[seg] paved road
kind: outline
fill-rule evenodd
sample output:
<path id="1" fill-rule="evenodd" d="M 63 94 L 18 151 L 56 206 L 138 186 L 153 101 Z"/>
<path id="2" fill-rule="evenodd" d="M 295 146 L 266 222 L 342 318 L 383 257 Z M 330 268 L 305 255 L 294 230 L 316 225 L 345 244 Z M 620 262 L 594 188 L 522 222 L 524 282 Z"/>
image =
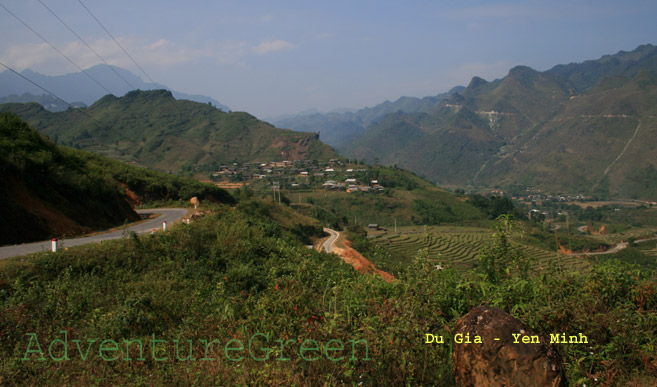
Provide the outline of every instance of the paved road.
<path id="1" fill-rule="evenodd" d="M 609 250 L 602 252 L 598 252 L 576 253 L 570 253 L 565 255 L 576 255 L 581 256 L 579 255 L 591 256 L 598 255 L 613 254 L 628 247 L 629 243 L 625 242 L 620 242 L 614 247 Z M 657 239 L 657 237 L 652 237 L 654 238 L 650 238 L 635 240 L 634 243 L 640 243 Z"/>
<path id="2" fill-rule="evenodd" d="M 336 241 L 340 234 L 336 231 L 328 228 L 323 228 L 323 231 L 329 233 L 330 237 L 324 242 L 322 246 L 323 250 L 329 253 L 333 252 L 332 251 L 332 247 L 335 241 Z"/>
<path id="3" fill-rule="evenodd" d="M 136 210 L 140 215 L 159 214 L 156 218 L 147 220 L 132 226 L 128 227 L 128 229 L 138 234 L 152 231 L 154 229 L 160 230 L 164 221 L 171 225 L 186 215 L 188 209 L 180 208 L 166 208 L 164 209 L 156 209 Z M 17 256 L 25 255 L 42 251 L 50 251 L 51 247 L 51 240 L 37 242 L 10 246 L 0 247 L 0 259 Z M 118 239 L 123 237 L 124 229 L 91 236 L 69 239 L 59 240 L 59 249 L 81 245 L 105 240 Z"/>
<path id="4" fill-rule="evenodd" d="M 578 252 L 568 253 L 564 255 L 583 256 L 593 256 L 598 255 L 613 254 L 621 250 L 626 248 L 629 244 L 626 242 L 620 242 L 614 247 L 609 250 L 601 252 L 594 252 L 576 253 Z"/>

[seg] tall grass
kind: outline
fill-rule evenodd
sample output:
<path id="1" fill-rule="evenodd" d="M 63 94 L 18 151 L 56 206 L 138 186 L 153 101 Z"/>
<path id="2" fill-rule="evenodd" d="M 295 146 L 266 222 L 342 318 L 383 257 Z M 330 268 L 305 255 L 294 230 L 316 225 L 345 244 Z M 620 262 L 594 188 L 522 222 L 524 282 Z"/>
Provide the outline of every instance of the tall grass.
<path id="1" fill-rule="evenodd" d="M 293 226 L 295 215 L 273 204 L 256 200 L 234 207 L 218 206 L 211 215 L 189 225 L 179 225 L 166 232 L 53 253 L 38 254 L 28 259 L 10 259 L 0 263 L 0 385 L 61 385 L 360 385 L 454 385 L 451 369 L 452 332 L 456 320 L 476 305 L 492 305 L 506 310 L 545 336 L 556 332 L 582 332 L 589 337 L 589 345 L 564 345 L 557 348 L 564 355 L 569 381 L 588 384 L 594 379 L 617 386 L 640 380 L 654 383 L 657 339 L 657 282 L 654 275 L 617 262 L 604 262 L 586 274 L 547 269 L 531 273 L 527 278 L 512 276 L 492 284 L 479 273 L 459 271 L 449 265 L 440 271 L 420 255 L 394 284 L 359 273 L 333 255 L 315 252 L 301 245 L 305 234 Z M 88 359 L 83 361 L 70 340 L 81 340 L 84 349 L 88 339 L 139 340 L 148 343 L 153 338 L 181 343 L 181 359 L 187 352 L 189 339 L 195 360 L 180 360 L 171 346 L 160 345 L 153 355 L 149 346 L 144 352 L 144 361 L 138 361 L 137 347 L 130 347 L 128 357 L 122 344 L 116 361 L 103 361 L 96 345 Z M 269 343 L 259 336 L 255 355 L 264 355 L 260 347 L 273 347 L 269 360 L 257 361 L 246 350 L 228 353 L 245 355 L 243 361 L 230 361 L 223 348 L 229 340 L 240 339 L 246 344 L 255 333 L 269 334 Z M 324 355 L 330 341 L 365 340 L 368 353 L 362 344 L 351 361 L 351 352 L 332 352 L 342 360 L 334 361 Z M 53 339 L 62 338 L 66 330 L 71 360 L 53 361 L 47 347 Z M 46 360 L 39 362 L 37 353 L 26 353 L 31 337 L 27 333 L 37 335 Z M 446 344 L 424 344 L 425 333 L 443 334 Z M 316 341 L 322 352 L 300 353 L 304 340 Z M 202 340 L 219 340 L 207 353 L 214 361 L 201 361 L 205 350 Z M 293 340 L 282 352 L 275 340 Z M 61 345 L 52 346 L 54 358 L 63 356 Z"/>

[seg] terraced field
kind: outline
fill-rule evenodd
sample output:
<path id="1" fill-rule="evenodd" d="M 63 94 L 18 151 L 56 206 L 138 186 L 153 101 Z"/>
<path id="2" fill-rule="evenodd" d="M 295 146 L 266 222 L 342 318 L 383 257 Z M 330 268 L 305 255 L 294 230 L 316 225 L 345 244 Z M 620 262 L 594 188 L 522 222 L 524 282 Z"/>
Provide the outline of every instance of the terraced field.
<path id="1" fill-rule="evenodd" d="M 645 241 L 637 245 L 641 251 L 649 257 L 651 257 L 655 259 L 657 259 L 657 240 L 651 240 L 649 241 Z"/>
<path id="2" fill-rule="evenodd" d="M 388 251 L 394 260 L 400 262 L 411 262 L 416 256 L 420 250 L 425 249 L 428 259 L 437 264 L 449 263 L 467 268 L 471 268 L 476 264 L 479 253 L 488 242 L 490 237 L 490 229 L 445 226 L 423 227 L 399 227 L 397 233 L 391 232 L 375 232 L 371 234 L 373 241 Z M 577 269 L 583 269 L 589 266 L 588 259 L 572 256 L 565 256 L 534 246 L 522 245 L 516 242 L 516 247 L 525 254 L 534 258 L 535 267 L 546 267 L 550 265 L 561 264 L 564 268 Z"/>
<path id="3" fill-rule="evenodd" d="M 656 259 L 657 259 L 657 248 L 655 248 L 651 249 L 642 251 L 647 255 Z"/>

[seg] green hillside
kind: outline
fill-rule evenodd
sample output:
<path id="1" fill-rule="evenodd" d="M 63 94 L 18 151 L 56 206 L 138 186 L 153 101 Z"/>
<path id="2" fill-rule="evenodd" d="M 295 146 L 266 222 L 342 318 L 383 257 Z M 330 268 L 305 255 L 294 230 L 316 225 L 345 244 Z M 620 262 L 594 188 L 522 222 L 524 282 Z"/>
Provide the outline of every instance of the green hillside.
<path id="1" fill-rule="evenodd" d="M 0 227 L 0 244 L 11 244 L 44 239 L 57 235 L 71 234 L 107 228 L 121 224 L 126 220 L 138 220 L 139 216 L 133 210 L 117 185 L 99 175 L 90 172 L 83 161 L 75 154 L 56 146 L 14 115 L 3 112 L 0 116 L 0 163 L 3 177 L 0 181 Z"/>
<path id="2" fill-rule="evenodd" d="M 132 208 L 133 204 L 162 200 L 188 200 L 193 196 L 228 203 L 233 201 L 231 196 L 219 188 L 190 179 L 186 179 L 129 165 L 94 154 L 56 145 L 44 137 L 14 114 L 0 113 L 0 168 L 3 177 L 0 182 L 0 244 L 11 244 L 42 240 L 55 236 L 67 236 L 104 229 L 122 224 L 126 221 L 140 220 Z"/>
<path id="3" fill-rule="evenodd" d="M 553 193 L 564 192 L 605 197 L 626 197 L 652 199 L 657 195 L 652 179 L 657 162 L 657 150 L 650 139 L 655 137 L 657 90 L 657 47 L 646 44 L 629 53 L 623 52 L 594 61 L 568 65 L 540 73 L 523 65 L 515 67 L 502 79 L 491 82 L 475 77 L 466 89 L 443 101 L 432 112 L 388 114 L 368 127 L 345 152 L 345 156 L 373 160 L 389 165 L 396 164 L 444 185 L 530 189 Z"/>
<path id="4" fill-rule="evenodd" d="M 35 104 L 10 104 L 0 105 L 0 111 L 12 111 L 60 144 L 91 151 L 122 160 L 161 170 L 176 171 L 182 168 L 237 161 L 258 161 L 310 159 L 327 159 L 335 156 L 334 150 L 318 141 L 316 133 L 300 133 L 278 129 L 246 113 L 236 112 L 226 113 L 209 105 L 185 100 L 175 100 L 169 91 L 159 90 L 155 91 L 133 91 L 120 98 L 109 95 L 102 98 L 88 108 L 72 109 L 58 113 L 52 113 Z"/>

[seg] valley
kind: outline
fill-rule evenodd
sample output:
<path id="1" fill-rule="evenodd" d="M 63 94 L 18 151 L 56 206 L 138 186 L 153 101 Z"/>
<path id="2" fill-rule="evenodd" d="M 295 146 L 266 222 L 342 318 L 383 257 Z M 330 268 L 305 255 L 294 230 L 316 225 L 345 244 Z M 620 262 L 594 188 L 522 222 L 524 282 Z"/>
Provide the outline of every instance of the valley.
<path id="1" fill-rule="evenodd" d="M 85 106 L 54 112 L 34 103 L 0 104 L 0 171 L 1 244 L 0 256 L 0 385 L 85 385 L 456 385 L 455 346 L 422 344 L 428 332 L 440 333 L 441 342 L 459 344 L 461 319 L 481 304 L 500 309 L 540 335 L 582 333 L 587 344 L 552 347 L 567 383 L 650 386 L 657 381 L 656 339 L 657 321 L 657 225 L 655 151 L 657 76 L 652 68 L 657 50 L 648 44 L 633 51 L 540 72 L 525 66 L 513 67 L 506 77 L 489 82 L 475 76 L 468 86 L 424 98 L 406 97 L 362 110 L 285 119 L 289 128 L 311 128 L 300 132 L 277 127 L 244 112 L 227 112 L 208 104 L 176 99 L 168 90 L 131 91 L 120 97 L 107 95 Z M 108 350 L 68 357 L 66 341 L 125 343 L 125 361 L 106 357 Z M 30 336 L 64 341 L 45 352 L 31 347 Z M 27 243 L 48 238 L 64 240 L 57 252 Z M 364 356 L 334 357 L 343 353 L 338 342 L 356 344 Z M 112 228 L 101 243 L 75 235 Z M 127 228 L 144 213 L 162 213 L 161 217 Z M 195 214 L 188 222 L 173 222 L 189 212 Z M 301 350 L 282 352 L 287 342 Z M 141 361 L 143 349 L 154 355 Z M 337 149 L 321 141 L 326 135 Z M 176 350 L 160 344 L 174 342 Z"/>

